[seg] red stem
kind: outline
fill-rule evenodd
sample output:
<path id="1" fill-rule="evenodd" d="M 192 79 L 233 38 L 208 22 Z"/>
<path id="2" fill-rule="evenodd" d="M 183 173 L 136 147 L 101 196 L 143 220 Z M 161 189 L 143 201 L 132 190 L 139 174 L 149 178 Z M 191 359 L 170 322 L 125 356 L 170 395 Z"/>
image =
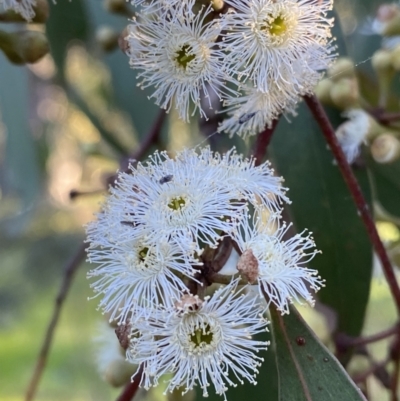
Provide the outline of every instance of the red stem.
<path id="1" fill-rule="evenodd" d="M 387 281 L 389 285 L 392 295 L 395 301 L 398 312 L 400 315 L 400 289 L 392 266 L 386 251 L 379 236 L 367 203 L 363 195 L 360 187 L 353 173 L 351 168 L 346 159 L 341 147 L 338 142 L 333 128 L 326 113 L 321 104 L 315 95 L 310 95 L 304 97 L 306 103 L 315 119 L 319 125 L 328 144 L 336 160 L 340 170 L 351 194 L 365 226 L 369 237 L 380 261 Z"/>

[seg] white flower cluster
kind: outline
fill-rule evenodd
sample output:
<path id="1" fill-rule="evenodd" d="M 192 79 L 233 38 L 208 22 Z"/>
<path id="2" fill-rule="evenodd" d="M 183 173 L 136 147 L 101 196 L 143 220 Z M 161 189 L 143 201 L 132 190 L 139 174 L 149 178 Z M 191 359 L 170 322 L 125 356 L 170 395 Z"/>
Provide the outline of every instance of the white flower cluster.
<path id="1" fill-rule="evenodd" d="M 197 111 L 207 119 L 208 111 L 203 108 L 206 103 L 212 108 L 212 100 L 217 97 L 223 102 L 229 117 L 220 125 L 220 130 L 245 136 L 257 134 L 283 112 L 294 113 L 299 96 L 310 93 L 333 58 L 331 36 L 332 19 L 327 18 L 328 11 L 332 9 L 333 0 L 225 0 L 217 7 L 215 0 L 207 7 L 201 6 L 194 0 L 170 0 L 154 1 L 132 0 L 134 4 L 142 9 L 129 27 L 129 34 L 126 39 L 129 45 L 128 53 L 132 68 L 138 70 L 139 86 L 143 88 L 151 87 L 155 89 L 150 97 L 155 99 L 156 104 L 168 111 L 174 106 L 182 119 L 186 120 Z"/>
<path id="2" fill-rule="evenodd" d="M 288 202 L 281 178 L 274 176 L 268 162 L 257 166 L 254 159 L 245 159 L 233 149 L 225 154 L 213 153 L 207 146 L 198 153 L 194 150 L 184 150 L 171 159 L 165 152 L 157 152 L 145 163 L 130 167 L 130 171 L 121 173 L 97 219 L 87 226 L 89 261 L 98 265 L 88 275 L 95 280 L 91 286 L 101 299 L 100 306 L 110 319 L 130 328 L 128 360 L 144 369 L 141 384 L 146 388 L 157 385 L 160 377 L 167 373 L 171 375 L 166 392 L 180 387 L 187 392 L 198 384 L 206 396 L 211 382 L 218 394 L 225 394 L 227 387 L 245 379 L 253 383 L 262 358 L 256 354 L 269 344 L 253 339 L 254 335 L 266 329 L 264 297 L 283 313 L 288 312 L 288 303 L 302 299 L 312 303 L 311 289 L 316 291 L 324 284 L 316 271 L 303 267 L 316 253 L 313 241 L 309 234 L 298 234 L 290 237 L 288 228 L 279 219 L 283 203 Z M 221 269 L 234 253 L 241 255 L 232 275 L 226 275 Z M 226 284 L 206 297 L 205 290 L 214 282 Z M 247 290 L 254 287 L 259 289 L 260 297 Z"/>
<path id="3" fill-rule="evenodd" d="M 0 0 L 0 6 L 2 6 L 5 10 L 9 10 L 10 9 L 22 15 L 22 17 L 28 21 L 32 20 L 32 19 L 35 15 L 34 9 L 33 9 L 36 5 L 36 0 Z"/>

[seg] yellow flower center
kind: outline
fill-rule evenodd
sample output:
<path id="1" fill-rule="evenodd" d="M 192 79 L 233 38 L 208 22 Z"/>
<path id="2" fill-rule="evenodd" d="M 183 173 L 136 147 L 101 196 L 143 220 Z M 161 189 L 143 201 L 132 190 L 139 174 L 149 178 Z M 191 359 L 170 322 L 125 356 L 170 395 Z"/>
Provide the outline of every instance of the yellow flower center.
<path id="1" fill-rule="evenodd" d="M 191 54 L 192 48 L 190 45 L 183 45 L 180 50 L 177 51 L 176 54 L 175 60 L 179 66 L 186 70 L 187 67 L 190 62 L 195 59 L 196 56 L 193 54 Z"/>
<path id="2" fill-rule="evenodd" d="M 266 29 L 268 30 L 271 35 L 278 36 L 285 34 L 287 30 L 287 25 L 286 20 L 281 16 L 277 16 L 279 17 L 273 18 L 270 20 L 265 28 Z"/>
<path id="3" fill-rule="evenodd" d="M 200 328 L 195 330 L 194 331 L 190 336 L 190 340 L 195 348 L 201 348 L 212 343 L 214 335 L 213 334 L 211 330 L 210 325 L 206 325 L 204 328 Z"/>
<path id="4" fill-rule="evenodd" d="M 169 208 L 176 211 L 182 209 L 185 205 L 186 204 L 185 200 L 181 197 L 174 197 L 176 198 L 172 198 L 168 205 Z"/>

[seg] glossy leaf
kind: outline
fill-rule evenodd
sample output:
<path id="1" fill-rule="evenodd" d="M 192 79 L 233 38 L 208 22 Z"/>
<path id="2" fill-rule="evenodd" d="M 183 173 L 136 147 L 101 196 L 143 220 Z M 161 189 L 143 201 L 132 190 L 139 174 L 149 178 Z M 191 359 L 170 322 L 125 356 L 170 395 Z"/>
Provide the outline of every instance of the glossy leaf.
<path id="1" fill-rule="evenodd" d="M 336 401 L 340 400 L 353 401 L 367 401 L 360 391 L 355 385 L 339 362 L 318 339 L 302 318 L 295 308 L 291 307 L 290 315 L 281 316 L 276 310 L 271 310 L 279 380 L 279 401 Z"/>
<path id="2" fill-rule="evenodd" d="M 321 276 L 326 280 L 326 287 L 319 292 L 319 299 L 337 313 L 337 330 L 356 337 L 362 329 L 369 292 L 372 269 L 372 247 L 361 220 L 348 190 L 319 129 L 303 103 L 299 110 L 299 116 L 290 124 L 282 119 L 279 124 L 270 147 L 279 174 L 285 178 L 285 185 L 290 188 L 289 195 L 293 202 L 290 206 L 290 214 L 299 232 L 306 228 L 313 232 L 317 248 L 323 252 L 311 261 L 310 266 L 319 271 Z M 366 169 L 361 169 L 355 172 L 365 195 L 369 199 L 370 193 Z M 340 120 L 338 113 L 330 113 L 333 123 L 336 127 Z"/>

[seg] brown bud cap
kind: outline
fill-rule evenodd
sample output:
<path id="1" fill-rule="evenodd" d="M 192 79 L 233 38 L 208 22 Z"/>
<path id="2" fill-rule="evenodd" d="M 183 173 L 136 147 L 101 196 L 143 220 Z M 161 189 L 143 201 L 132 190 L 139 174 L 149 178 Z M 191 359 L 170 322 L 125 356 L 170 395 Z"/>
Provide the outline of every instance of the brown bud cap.
<path id="1" fill-rule="evenodd" d="M 96 32 L 96 41 L 105 52 L 109 52 L 113 50 L 118 47 L 119 38 L 119 34 L 114 30 L 110 27 L 106 26 L 101 26 Z"/>
<path id="2" fill-rule="evenodd" d="M 355 78 L 355 67 L 354 62 L 349 58 L 345 57 L 341 57 L 328 69 L 327 73 L 328 77 L 333 81 L 338 81 L 343 78 Z"/>
<path id="3" fill-rule="evenodd" d="M 320 81 L 319 82 L 315 88 L 314 91 L 316 95 L 321 102 L 326 105 L 333 105 L 333 103 L 330 94 L 331 88 L 332 88 L 334 84 L 332 80 L 328 78 L 325 78 Z"/>
<path id="4" fill-rule="evenodd" d="M 400 157 L 400 141 L 395 137 L 391 134 L 385 133 L 378 136 L 373 142 L 370 148 L 372 156 L 376 162 L 384 164 L 386 163 L 390 163 L 399 159 Z"/>
<path id="5" fill-rule="evenodd" d="M 1 31 L 0 34 L 0 48 L 11 62 L 15 64 L 19 64 L 34 63 L 38 61 L 49 52 L 49 44 L 47 38 L 43 33 L 36 31 L 23 31 L 12 33 L 8 33 Z"/>
<path id="6" fill-rule="evenodd" d="M 357 80 L 354 78 L 343 78 L 335 82 L 330 91 L 330 94 L 333 104 L 337 107 L 342 110 L 357 108 L 359 107 L 359 89 Z"/>
<path id="7" fill-rule="evenodd" d="M 238 262 L 237 269 L 241 275 L 243 277 L 251 284 L 255 284 L 259 276 L 259 264 L 257 259 L 254 255 L 252 249 L 246 249 L 242 254 Z"/>
<path id="8" fill-rule="evenodd" d="M 126 27 L 120 34 L 118 38 L 118 45 L 123 52 L 123 53 L 128 54 L 130 50 L 130 46 L 128 41 L 126 39 L 128 35 L 128 28 Z"/>
<path id="9" fill-rule="evenodd" d="M 104 6 L 107 11 L 114 14 L 127 15 L 131 14 L 130 13 L 129 9 L 127 6 L 127 1 L 125 0 L 104 0 Z"/>
<path id="10" fill-rule="evenodd" d="M 395 17 L 400 13 L 400 8 L 396 5 L 398 4 L 391 3 L 387 3 L 379 6 L 377 12 L 376 17 L 380 22 L 384 23 L 389 21 Z"/>
<path id="11" fill-rule="evenodd" d="M 186 313 L 195 312 L 202 308 L 203 302 L 197 295 L 194 296 L 190 294 L 186 294 L 182 296 L 182 297 L 179 301 L 175 303 L 175 307 L 178 312 L 181 313 Z"/>
<path id="12" fill-rule="evenodd" d="M 130 340 L 130 336 L 132 327 L 129 323 L 127 324 L 122 324 L 118 326 L 115 330 L 116 335 L 119 341 L 122 348 L 126 350 L 129 346 Z"/>

